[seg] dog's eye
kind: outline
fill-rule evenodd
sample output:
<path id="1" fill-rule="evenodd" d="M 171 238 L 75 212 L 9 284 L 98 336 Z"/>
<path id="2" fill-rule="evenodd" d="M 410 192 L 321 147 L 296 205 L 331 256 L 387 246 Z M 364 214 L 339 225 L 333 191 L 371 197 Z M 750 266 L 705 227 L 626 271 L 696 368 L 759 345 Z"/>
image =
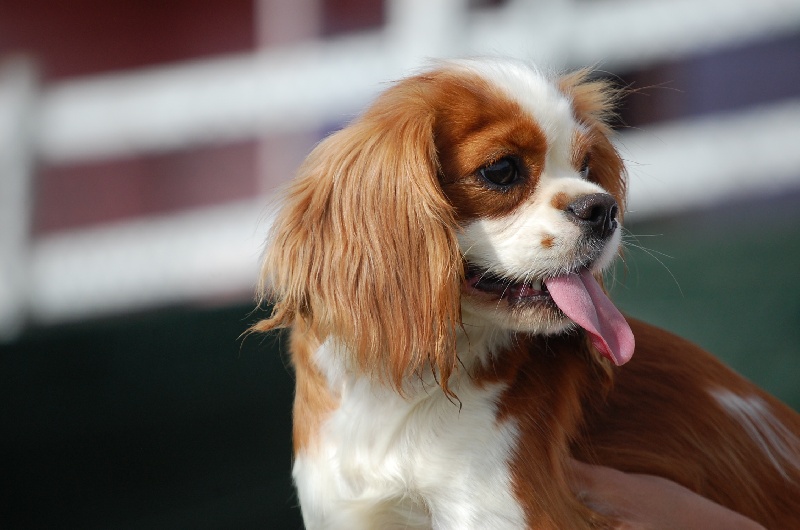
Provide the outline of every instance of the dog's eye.
<path id="1" fill-rule="evenodd" d="M 579 174 L 582 179 L 588 180 L 590 172 L 590 156 L 586 155 L 583 160 Z"/>
<path id="2" fill-rule="evenodd" d="M 512 157 L 505 157 L 490 165 L 479 170 L 479 173 L 482 178 L 494 185 L 505 187 L 512 185 L 520 179 L 520 174 L 517 163 Z"/>

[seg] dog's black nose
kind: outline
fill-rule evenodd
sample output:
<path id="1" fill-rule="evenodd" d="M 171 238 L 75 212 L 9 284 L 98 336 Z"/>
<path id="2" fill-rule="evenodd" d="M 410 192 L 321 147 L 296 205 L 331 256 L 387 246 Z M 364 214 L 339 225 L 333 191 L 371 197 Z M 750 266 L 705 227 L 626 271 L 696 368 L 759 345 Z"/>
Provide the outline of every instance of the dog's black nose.
<path id="1" fill-rule="evenodd" d="M 616 201 L 611 195 L 604 193 L 596 193 L 580 197 L 566 206 L 565 211 L 571 221 L 585 228 L 593 236 L 603 238 L 610 236 L 617 227 L 618 206 Z"/>

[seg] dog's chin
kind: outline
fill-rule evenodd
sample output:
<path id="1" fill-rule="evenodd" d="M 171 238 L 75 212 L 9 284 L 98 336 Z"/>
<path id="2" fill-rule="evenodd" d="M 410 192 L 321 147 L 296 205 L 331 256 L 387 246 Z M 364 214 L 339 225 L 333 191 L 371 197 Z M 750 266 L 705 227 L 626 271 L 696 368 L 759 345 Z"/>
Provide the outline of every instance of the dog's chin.
<path id="1" fill-rule="evenodd" d="M 462 297 L 462 314 L 465 320 L 470 322 L 488 324 L 503 330 L 529 333 L 537 335 L 552 335 L 559 334 L 575 327 L 574 323 L 564 315 L 562 311 L 556 307 L 529 305 L 503 306 L 496 301 L 492 302 L 481 298 L 464 293 Z"/>
<path id="2" fill-rule="evenodd" d="M 545 285 L 540 282 L 516 282 L 492 277 L 485 273 L 473 271 L 468 273 L 462 289 L 462 312 L 473 321 L 477 320 L 505 330 L 547 335 L 562 333 L 575 325 L 558 307 L 550 295 Z"/>

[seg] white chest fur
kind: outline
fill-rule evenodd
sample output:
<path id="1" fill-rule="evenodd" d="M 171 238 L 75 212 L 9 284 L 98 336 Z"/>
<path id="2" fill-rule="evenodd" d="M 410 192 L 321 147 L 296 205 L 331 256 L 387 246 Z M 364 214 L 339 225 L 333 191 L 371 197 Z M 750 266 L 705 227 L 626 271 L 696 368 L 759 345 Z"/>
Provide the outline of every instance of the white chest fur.
<path id="1" fill-rule="evenodd" d="M 466 378 L 455 389 L 462 406 L 447 399 L 438 386 L 422 383 L 406 397 L 370 381 L 343 376 L 323 366 L 330 383 L 339 395 L 340 405 L 324 423 L 317 443 L 297 456 L 293 471 L 307 528 L 338 528 L 352 530 L 365 528 L 519 528 L 524 526 L 524 515 L 514 496 L 508 466 L 517 435 L 515 425 L 510 422 L 498 423 L 496 400 L 503 387 L 498 385 L 478 387 Z"/>

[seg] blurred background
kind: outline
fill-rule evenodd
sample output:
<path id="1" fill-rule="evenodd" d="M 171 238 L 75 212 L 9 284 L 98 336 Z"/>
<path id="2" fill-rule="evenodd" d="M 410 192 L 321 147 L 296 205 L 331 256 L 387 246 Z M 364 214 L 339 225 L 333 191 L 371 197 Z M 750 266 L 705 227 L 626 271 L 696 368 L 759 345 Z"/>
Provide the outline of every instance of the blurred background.
<path id="1" fill-rule="evenodd" d="M 611 292 L 623 310 L 694 340 L 798 410 L 800 403 L 800 0 L 168 0 L 0 0 L 0 455 L 5 493 L 0 500 L 2 528 L 302 528 L 290 480 L 292 377 L 276 337 L 239 337 L 259 316 L 252 301 L 258 258 L 270 215 L 266 203 L 317 141 L 349 120 L 389 82 L 422 67 L 432 58 L 477 55 L 513 56 L 565 70 L 590 65 L 632 91 L 620 110 L 618 145 L 631 171 L 625 259 L 615 269 Z"/>

